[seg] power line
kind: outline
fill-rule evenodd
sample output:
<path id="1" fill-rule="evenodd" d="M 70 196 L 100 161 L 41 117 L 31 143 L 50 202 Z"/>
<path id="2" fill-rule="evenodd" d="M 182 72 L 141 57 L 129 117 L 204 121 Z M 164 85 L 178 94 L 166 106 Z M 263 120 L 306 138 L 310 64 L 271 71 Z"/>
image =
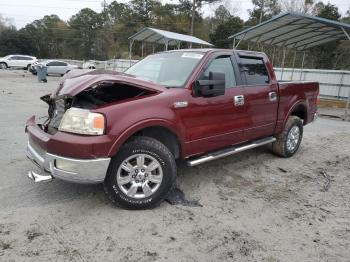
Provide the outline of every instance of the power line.
<path id="1" fill-rule="evenodd" d="M 55 6 L 51 6 L 35 5 L 18 5 L 4 4 L 4 6 L 9 7 L 30 7 L 35 8 L 52 9 L 67 9 L 74 10 L 78 9 L 80 10 L 86 8 L 90 8 L 88 7 L 69 7 Z M 0 6 L 2 5 L 0 2 Z"/>

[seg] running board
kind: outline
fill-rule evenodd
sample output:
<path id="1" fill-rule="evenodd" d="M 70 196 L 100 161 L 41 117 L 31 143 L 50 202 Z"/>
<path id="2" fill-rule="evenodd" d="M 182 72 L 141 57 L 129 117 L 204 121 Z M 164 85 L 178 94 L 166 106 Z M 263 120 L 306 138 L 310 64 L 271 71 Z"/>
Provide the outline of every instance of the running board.
<path id="1" fill-rule="evenodd" d="M 187 161 L 188 166 L 194 166 L 207 162 L 221 158 L 241 152 L 250 149 L 274 142 L 277 139 L 274 137 L 269 137 L 261 139 L 255 140 L 246 144 L 225 149 L 218 151 L 202 156 L 198 158 Z"/>

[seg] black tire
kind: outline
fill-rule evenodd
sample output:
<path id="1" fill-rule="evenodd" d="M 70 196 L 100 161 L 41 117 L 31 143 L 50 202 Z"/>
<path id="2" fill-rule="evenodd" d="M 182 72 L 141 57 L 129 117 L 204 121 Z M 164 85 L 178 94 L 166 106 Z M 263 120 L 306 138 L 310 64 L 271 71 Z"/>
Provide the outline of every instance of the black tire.
<path id="1" fill-rule="evenodd" d="M 0 69 L 7 69 L 8 67 L 6 63 L 5 62 L 1 62 L 0 65 Z"/>
<path id="2" fill-rule="evenodd" d="M 104 183 L 104 189 L 106 194 L 109 198 L 116 206 L 128 209 L 148 209 L 156 207 L 165 199 L 169 192 L 173 189 L 175 185 L 177 168 L 174 157 L 167 147 L 156 139 L 144 136 L 140 136 L 134 138 L 122 146 L 117 154 L 111 160 Z M 144 154 L 152 157 L 158 161 L 162 170 L 163 177 L 158 188 L 154 193 L 147 197 L 141 198 L 136 198 L 128 196 L 119 186 L 117 182 L 117 173 L 122 163 L 125 163 L 125 160 L 137 154 Z"/>
<path id="3" fill-rule="evenodd" d="M 272 144 L 272 149 L 274 153 L 282 157 L 290 157 L 294 155 L 297 151 L 299 148 L 300 144 L 302 140 L 303 132 L 303 123 L 301 119 L 299 117 L 295 116 L 290 116 L 287 121 L 283 131 L 279 134 L 276 137 L 277 140 Z M 289 149 L 287 145 L 288 136 L 291 131 L 293 127 L 297 127 L 299 130 L 299 136 L 298 141 L 292 149 Z"/>
<path id="4" fill-rule="evenodd" d="M 30 71 L 31 64 L 28 64 L 26 68 L 25 69 L 25 70 Z"/>

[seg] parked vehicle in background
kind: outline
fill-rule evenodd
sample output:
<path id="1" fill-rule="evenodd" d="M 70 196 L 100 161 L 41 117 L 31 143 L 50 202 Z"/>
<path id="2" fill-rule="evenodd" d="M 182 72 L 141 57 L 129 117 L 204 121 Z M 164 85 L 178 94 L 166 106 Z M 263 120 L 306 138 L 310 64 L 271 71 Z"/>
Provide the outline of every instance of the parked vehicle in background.
<path id="1" fill-rule="evenodd" d="M 56 91 L 41 98 L 49 105 L 48 118 L 40 124 L 36 124 L 34 115 L 25 123 L 29 139 L 27 146 L 27 156 L 42 169 L 38 172 L 32 169 L 27 175 L 36 182 L 50 180 L 54 178 L 80 183 L 104 183 L 105 192 L 114 203 L 125 208 L 136 209 L 152 208 L 160 204 L 175 185 L 177 168 L 175 160 L 185 160 L 190 167 L 266 144 L 272 144 L 272 149 L 278 156 L 291 157 L 296 153 L 302 140 L 303 126 L 313 121 L 316 115 L 319 86 L 318 82 L 278 82 L 271 64 L 265 53 L 246 51 L 211 49 L 195 49 L 191 50 L 176 50 L 150 55 L 123 73 L 101 70 L 78 72 L 72 72 L 64 77 Z"/>
<path id="2" fill-rule="evenodd" d="M 22 55 L 9 55 L 2 58 L 0 58 L 0 69 L 15 68 L 17 68 L 30 69 L 31 65 L 35 63 L 37 60 L 37 58 L 32 56 Z"/>
<path id="3" fill-rule="evenodd" d="M 92 60 L 88 60 L 90 61 L 87 61 L 82 64 L 82 68 L 85 69 L 95 69 L 98 67 L 95 65 L 101 63 L 98 61 Z"/>
<path id="4" fill-rule="evenodd" d="M 60 75 L 62 76 L 70 71 L 74 69 L 77 69 L 78 67 L 77 65 L 73 65 L 63 61 L 55 60 L 50 60 L 46 61 L 40 62 L 46 65 L 47 69 L 47 74 L 50 75 Z M 36 72 L 35 65 L 32 65 L 30 70 L 35 76 Z"/>

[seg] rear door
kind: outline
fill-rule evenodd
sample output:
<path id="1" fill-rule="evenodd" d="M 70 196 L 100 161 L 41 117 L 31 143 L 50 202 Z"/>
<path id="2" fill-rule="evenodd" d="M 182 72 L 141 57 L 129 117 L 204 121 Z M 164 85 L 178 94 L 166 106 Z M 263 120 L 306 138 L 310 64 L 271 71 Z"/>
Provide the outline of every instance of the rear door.
<path id="1" fill-rule="evenodd" d="M 209 79 L 209 72 L 217 72 L 225 74 L 226 87 L 224 95 L 213 97 L 194 97 L 191 102 L 190 113 L 186 118 L 186 122 L 188 132 L 191 139 L 191 151 L 196 152 L 206 152 L 238 143 L 243 140 L 243 131 L 245 124 L 245 108 L 243 104 L 234 104 L 234 98 L 243 95 L 243 89 L 240 85 L 238 67 L 235 71 L 233 62 L 232 53 L 227 54 L 221 54 L 212 58 L 205 68 L 203 72 L 199 78 L 204 80 Z"/>
<path id="2" fill-rule="evenodd" d="M 65 74 L 68 70 L 67 63 L 63 62 L 57 61 L 56 67 L 57 71 L 57 74 Z"/>
<path id="3" fill-rule="evenodd" d="M 276 81 L 272 79 L 266 66 L 268 61 L 266 57 L 262 55 L 260 56 L 238 55 L 239 62 L 242 79 L 245 83 L 243 84 L 245 105 L 247 116 L 247 125 L 244 131 L 244 136 L 245 140 L 250 140 L 266 136 L 271 136 L 274 132 L 277 118 L 278 104 L 278 85 Z"/>
<path id="4" fill-rule="evenodd" d="M 21 66 L 21 62 L 22 62 L 20 58 L 20 56 L 11 56 L 9 59 L 9 63 L 7 64 L 11 67 L 19 67 Z"/>

